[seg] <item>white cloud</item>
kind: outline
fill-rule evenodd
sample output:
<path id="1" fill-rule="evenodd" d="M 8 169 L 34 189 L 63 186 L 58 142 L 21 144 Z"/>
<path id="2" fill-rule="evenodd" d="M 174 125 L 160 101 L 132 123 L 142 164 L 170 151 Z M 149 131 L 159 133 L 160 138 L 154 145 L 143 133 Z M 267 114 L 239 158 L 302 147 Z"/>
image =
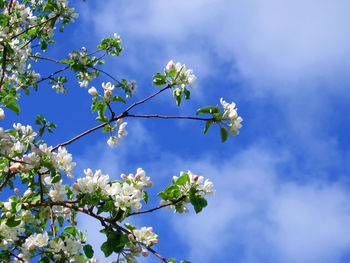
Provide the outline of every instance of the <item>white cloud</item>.
<path id="1" fill-rule="evenodd" d="M 155 63 L 163 64 L 164 59 L 171 55 L 183 60 L 190 64 L 203 76 L 207 75 L 212 69 L 211 65 L 228 61 L 232 66 L 231 74 L 236 76 L 237 70 L 249 83 L 253 84 L 256 92 L 266 89 L 284 93 L 296 90 L 314 89 L 323 84 L 332 85 L 331 89 L 340 89 L 334 86 L 334 82 L 340 78 L 346 79 L 350 68 L 350 39 L 347 34 L 350 23 L 347 12 L 350 6 L 349 2 L 344 0 L 333 1 L 329 0 L 320 1 L 312 0 L 306 1 L 298 0 L 294 1 L 260 0 L 247 1 L 201 0 L 186 1 L 182 0 L 174 2 L 156 0 L 147 2 L 131 1 L 125 3 L 118 1 L 109 1 L 103 6 L 97 6 L 97 10 L 92 17 L 97 33 L 112 32 L 116 31 L 125 36 L 132 49 L 138 49 L 142 44 L 142 52 L 136 53 L 141 58 L 151 59 Z M 156 48 L 158 53 L 147 51 L 147 44 Z M 210 54 L 219 55 L 220 61 L 214 55 L 214 61 Z"/>

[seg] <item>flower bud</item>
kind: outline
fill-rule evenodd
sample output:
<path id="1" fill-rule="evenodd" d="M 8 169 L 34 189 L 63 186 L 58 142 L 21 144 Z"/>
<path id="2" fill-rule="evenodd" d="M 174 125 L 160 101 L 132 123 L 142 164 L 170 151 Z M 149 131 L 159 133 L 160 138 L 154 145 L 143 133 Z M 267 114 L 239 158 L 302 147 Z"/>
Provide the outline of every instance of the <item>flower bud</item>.
<path id="1" fill-rule="evenodd" d="M 20 194 L 20 192 L 18 188 L 14 188 L 14 192 L 18 195 Z"/>
<path id="2" fill-rule="evenodd" d="M 129 241 L 135 241 L 135 238 L 133 234 L 128 234 L 128 237 Z"/>
<path id="3" fill-rule="evenodd" d="M 11 212 L 6 212 L 5 216 L 8 218 L 10 218 L 12 216 Z"/>
<path id="4" fill-rule="evenodd" d="M 117 120 L 117 125 L 118 125 L 124 120 L 121 118 Z"/>
<path id="5" fill-rule="evenodd" d="M 104 96 L 107 97 L 111 97 L 112 95 L 112 91 L 110 90 L 105 90 L 104 92 Z"/>
<path id="6" fill-rule="evenodd" d="M 86 47 L 83 46 L 81 49 L 84 53 L 85 52 L 87 51 Z"/>
<path id="7" fill-rule="evenodd" d="M 142 250 L 142 255 L 145 257 L 147 257 L 149 254 L 147 250 L 145 249 Z"/>
<path id="8" fill-rule="evenodd" d="M 19 163 L 16 163 L 12 164 L 9 168 L 10 171 L 16 172 L 18 169 L 20 164 Z"/>
<path id="9" fill-rule="evenodd" d="M 150 240 L 152 244 L 158 244 L 158 239 L 153 239 L 151 240 Z"/>
<path id="10" fill-rule="evenodd" d="M 127 178 L 126 174 L 121 174 L 120 178 L 121 176 L 121 179 L 126 180 L 127 180 Z"/>
<path id="11" fill-rule="evenodd" d="M 197 181 L 199 177 L 196 175 L 193 177 L 194 181 Z"/>
<path id="12" fill-rule="evenodd" d="M 94 96 L 98 94 L 98 93 L 95 87 L 93 87 L 95 86 L 91 87 L 88 91 L 89 94 Z"/>
<path id="13" fill-rule="evenodd" d="M 149 181 L 146 183 L 146 187 L 152 187 L 153 186 L 153 182 L 151 181 Z"/>
<path id="14" fill-rule="evenodd" d="M 4 119 L 5 118 L 5 114 L 3 109 L 1 107 L 0 110 L 0 120 Z"/>
<path id="15" fill-rule="evenodd" d="M 32 195 L 34 193 L 29 189 L 27 189 L 23 195 L 23 197 L 28 197 Z"/>

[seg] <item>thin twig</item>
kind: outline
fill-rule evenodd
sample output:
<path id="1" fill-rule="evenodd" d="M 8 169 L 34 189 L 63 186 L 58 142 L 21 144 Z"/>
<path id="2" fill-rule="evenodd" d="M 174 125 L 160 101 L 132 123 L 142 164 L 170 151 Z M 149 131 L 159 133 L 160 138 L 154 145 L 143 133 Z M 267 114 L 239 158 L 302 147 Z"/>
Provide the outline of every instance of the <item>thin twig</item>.
<path id="1" fill-rule="evenodd" d="M 42 203 L 44 198 L 43 196 L 44 192 L 43 194 L 43 188 L 42 183 L 41 174 L 38 174 L 38 177 L 40 189 L 40 199 Z"/>
<path id="2" fill-rule="evenodd" d="M 67 66 L 53 73 L 48 76 L 41 79 L 36 82 L 37 83 L 39 83 L 45 80 L 52 78 L 52 76 L 53 76 L 69 68 L 70 66 L 71 65 L 67 65 Z"/>
<path id="3" fill-rule="evenodd" d="M 131 213 L 128 215 L 127 216 L 127 217 L 140 214 L 149 213 L 160 209 L 164 207 L 171 206 L 169 205 L 174 205 L 178 203 L 186 198 L 186 196 L 181 196 L 181 197 L 173 201 L 170 201 L 167 203 L 151 209 L 147 210 L 140 211 Z"/>
<path id="4" fill-rule="evenodd" d="M 62 64 L 67 64 L 69 63 L 61 62 L 61 61 L 46 57 L 39 56 L 35 55 L 30 55 L 28 56 L 34 58 L 39 59 L 46 60 Z"/>
<path id="5" fill-rule="evenodd" d="M 154 118 L 171 119 L 186 119 L 197 120 L 206 121 L 210 120 L 215 121 L 216 119 L 215 117 L 209 118 L 189 117 L 191 116 L 170 116 L 156 115 L 143 115 L 131 114 L 127 114 L 126 117 L 131 117 L 148 118 Z"/>
<path id="6" fill-rule="evenodd" d="M 6 185 L 13 175 L 9 170 L 8 173 L 4 181 L 1 183 L 0 188 L 0 194 L 1 192 L 3 187 Z"/>
<path id="7" fill-rule="evenodd" d="M 42 22 L 38 24 L 34 25 L 30 27 L 29 27 L 21 32 L 20 32 L 12 37 L 10 38 L 13 39 L 23 34 L 36 27 L 41 26 L 50 21 L 59 17 L 59 15 L 57 15 L 55 16 L 50 18 L 45 21 Z"/>
<path id="8" fill-rule="evenodd" d="M 63 206 L 79 211 L 99 220 L 103 226 L 108 227 L 107 223 L 111 224 L 115 228 L 120 230 L 127 234 L 132 234 L 129 230 L 119 225 L 111 219 L 103 217 L 94 213 L 93 212 L 81 207 L 79 207 L 70 203 L 68 203 L 64 201 L 59 201 L 55 202 L 41 202 L 23 203 L 23 206 L 28 207 L 32 207 L 49 206 L 56 205 Z M 146 247 L 147 249 L 148 250 L 164 262 L 169 263 L 166 259 L 154 250 L 154 249 Z"/>
<path id="9" fill-rule="evenodd" d="M 54 239 L 56 236 L 55 228 L 54 224 L 54 220 L 53 213 L 52 205 L 49 206 L 50 210 L 50 214 L 51 226 Z"/>

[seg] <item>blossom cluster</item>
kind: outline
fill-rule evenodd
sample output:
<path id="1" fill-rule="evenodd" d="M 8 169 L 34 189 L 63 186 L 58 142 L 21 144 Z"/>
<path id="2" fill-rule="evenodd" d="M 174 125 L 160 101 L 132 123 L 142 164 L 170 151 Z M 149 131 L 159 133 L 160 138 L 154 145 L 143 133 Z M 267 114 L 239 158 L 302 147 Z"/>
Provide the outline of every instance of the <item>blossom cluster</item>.
<path id="1" fill-rule="evenodd" d="M 172 85 L 190 85 L 191 88 L 194 88 L 193 82 L 196 80 L 196 76 L 193 74 L 193 70 L 191 69 L 186 69 L 186 65 L 184 63 L 183 66 L 180 62 L 174 63 L 173 59 L 172 61 L 171 59 L 166 66 L 166 70 L 170 72 L 174 70 L 175 75 L 172 78 Z"/>
<path id="2" fill-rule="evenodd" d="M 180 190 L 183 194 L 184 195 L 189 195 L 191 191 L 193 191 L 194 188 L 198 194 L 203 195 L 214 195 L 216 191 L 213 189 L 213 183 L 207 179 L 204 182 L 204 177 L 193 174 L 190 170 L 186 174 L 188 175 L 189 179 L 185 184 L 181 185 L 179 185 Z M 172 181 L 175 182 L 180 178 L 176 176 L 173 176 Z M 180 176 L 180 177 L 184 175 L 186 173 L 182 172 L 181 171 Z"/>
<path id="3" fill-rule="evenodd" d="M 86 176 L 77 180 L 71 187 L 72 192 L 76 195 L 85 194 L 95 194 L 100 191 L 109 198 L 114 201 L 114 206 L 119 209 L 126 211 L 128 208 L 136 210 L 140 209 L 142 206 L 141 201 L 145 199 L 145 195 L 144 191 L 141 187 L 151 187 L 153 182 L 149 181 L 151 177 L 146 177 L 143 169 L 139 168 L 135 176 L 131 174 L 127 176 L 123 174 L 121 176 L 126 182 L 121 182 L 117 181 L 109 182 L 109 175 L 102 174 L 101 170 L 97 170 L 94 174 L 91 169 L 83 170 Z"/>
<path id="4" fill-rule="evenodd" d="M 68 177 L 72 178 L 72 171 L 76 164 L 75 162 L 72 162 L 72 155 L 63 147 L 59 147 L 57 153 L 52 151 L 52 147 L 49 147 L 45 144 L 40 144 L 39 147 L 35 144 L 37 133 L 33 131 L 32 127 L 29 125 L 25 126 L 19 123 L 13 125 L 14 130 L 11 132 L 5 132 L 0 126 L 0 154 L 11 159 L 10 166 L 3 167 L 0 171 L 6 172 L 10 170 L 12 172 L 26 172 L 33 169 L 38 169 L 43 173 L 47 172 L 47 168 L 41 166 L 41 161 L 45 160 L 55 167 L 58 170 L 64 171 Z M 44 182 L 50 182 L 50 176 L 46 175 L 47 179 Z M 28 153 L 29 149 L 32 151 Z"/>
<path id="5" fill-rule="evenodd" d="M 122 139 L 123 134 L 124 136 L 128 134 L 128 133 L 125 129 L 127 122 L 122 122 L 124 123 L 121 123 L 117 131 L 116 130 L 117 136 L 112 135 L 107 141 L 107 143 L 112 149 L 115 145 L 115 147 L 118 147 L 119 143 Z"/>
<path id="6" fill-rule="evenodd" d="M 231 104 L 222 99 L 221 97 L 220 102 L 224 109 L 223 117 L 227 119 L 230 123 L 227 126 L 231 134 L 231 135 L 235 135 L 239 134 L 239 130 L 242 126 L 241 122 L 244 120 L 239 116 L 238 117 L 236 105 L 233 101 Z"/>

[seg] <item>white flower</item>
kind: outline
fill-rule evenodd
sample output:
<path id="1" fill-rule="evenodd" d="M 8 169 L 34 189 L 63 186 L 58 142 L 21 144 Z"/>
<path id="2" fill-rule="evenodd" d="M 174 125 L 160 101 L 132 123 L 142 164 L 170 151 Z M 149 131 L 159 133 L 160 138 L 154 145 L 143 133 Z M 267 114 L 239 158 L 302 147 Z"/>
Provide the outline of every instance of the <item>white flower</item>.
<path id="1" fill-rule="evenodd" d="M 53 187 L 54 188 L 51 188 L 49 192 L 49 196 L 51 197 L 53 201 L 64 201 L 62 200 L 66 199 L 67 189 L 66 191 L 65 185 L 62 185 L 62 180 L 58 181 L 60 182 L 54 184 Z"/>
<path id="2" fill-rule="evenodd" d="M 233 101 L 231 104 L 226 102 L 222 97 L 220 100 L 220 102 L 224 109 L 224 111 L 223 116 L 227 118 L 230 122 L 230 124 L 226 125 L 228 124 L 224 123 L 228 128 L 232 136 L 239 134 L 239 131 L 238 131 L 242 126 L 241 122 L 244 120 L 239 116 L 238 117 L 236 105 Z"/>
<path id="3" fill-rule="evenodd" d="M 153 233 L 153 228 L 151 227 L 143 227 L 139 230 L 137 229 L 132 231 L 134 235 L 136 240 L 141 243 L 147 247 L 152 245 L 158 243 L 158 235 L 157 235 Z"/>
<path id="4" fill-rule="evenodd" d="M 48 236 L 47 232 L 44 232 L 44 234 L 33 234 L 26 239 L 24 245 L 23 245 L 26 250 L 33 250 L 37 247 L 43 247 L 47 245 L 48 243 Z"/>
<path id="5" fill-rule="evenodd" d="M 106 82 L 108 83 L 103 82 L 102 84 L 102 88 L 106 91 L 109 90 L 110 91 L 114 90 L 115 86 L 110 83 L 112 82 Z"/>
<path id="6" fill-rule="evenodd" d="M 113 136 L 112 136 L 107 140 L 107 145 L 108 143 L 109 147 L 113 148 L 114 146 L 118 147 L 119 145 L 119 139 L 117 137 Z"/>

